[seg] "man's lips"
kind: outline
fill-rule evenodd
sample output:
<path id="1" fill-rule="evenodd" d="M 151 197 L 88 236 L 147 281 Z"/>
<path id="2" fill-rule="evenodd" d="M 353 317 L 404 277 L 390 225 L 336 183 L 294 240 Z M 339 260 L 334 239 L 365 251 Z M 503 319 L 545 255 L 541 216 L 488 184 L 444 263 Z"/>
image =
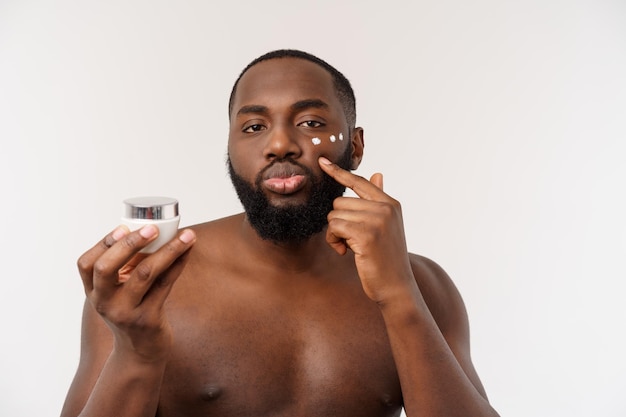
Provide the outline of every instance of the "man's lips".
<path id="1" fill-rule="evenodd" d="M 281 163 L 270 166 L 263 174 L 262 179 L 263 177 L 262 183 L 265 188 L 272 192 L 285 195 L 295 193 L 304 187 L 307 181 L 307 177 L 303 169 L 295 165 Z"/>
<path id="2" fill-rule="evenodd" d="M 283 194 L 290 194 L 295 192 L 301 189 L 304 185 L 306 181 L 306 177 L 299 175 L 286 178 L 272 178 L 268 179 L 263 182 L 266 188 L 276 193 Z"/>

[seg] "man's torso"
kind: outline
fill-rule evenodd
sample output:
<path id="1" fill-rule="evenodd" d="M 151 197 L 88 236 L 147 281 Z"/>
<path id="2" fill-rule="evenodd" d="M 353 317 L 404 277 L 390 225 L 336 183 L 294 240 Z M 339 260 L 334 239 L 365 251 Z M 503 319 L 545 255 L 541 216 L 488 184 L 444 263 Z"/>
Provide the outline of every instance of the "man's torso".
<path id="1" fill-rule="evenodd" d="M 174 346 L 163 383 L 158 416 L 318 416 L 399 416 L 401 408 L 401 391 L 382 317 L 377 306 L 364 295 L 351 257 L 330 256 L 325 267 L 299 271 L 278 271 L 251 258 L 249 253 L 229 237 L 218 239 L 229 226 L 230 219 L 223 225 L 201 226 L 198 231 L 200 245 L 187 257 L 185 266 L 166 303 L 166 311 L 173 330 Z"/>

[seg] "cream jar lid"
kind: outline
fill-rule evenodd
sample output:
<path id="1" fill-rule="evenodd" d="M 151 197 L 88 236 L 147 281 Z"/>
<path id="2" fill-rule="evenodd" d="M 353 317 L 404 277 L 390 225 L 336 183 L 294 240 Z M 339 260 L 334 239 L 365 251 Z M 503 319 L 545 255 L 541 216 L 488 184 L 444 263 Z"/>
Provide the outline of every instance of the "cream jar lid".
<path id="1" fill-rule="evenodd" d="M 130 198 L 123 201 L 125 206 L 125 217 L 131 219 L 164 220 L 174 218 L 178 215 L 178 202 L 176 199 L 168 197 L 152 196 L 148 196 L 144 197 L 140 197 Z"/>

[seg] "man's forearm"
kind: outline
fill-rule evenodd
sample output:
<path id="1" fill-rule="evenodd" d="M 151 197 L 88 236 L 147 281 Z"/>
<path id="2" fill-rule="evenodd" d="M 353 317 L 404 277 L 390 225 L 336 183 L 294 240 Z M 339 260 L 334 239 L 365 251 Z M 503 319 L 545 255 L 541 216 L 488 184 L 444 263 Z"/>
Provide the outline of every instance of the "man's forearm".
<path id="1" fill-rule="evenodd" d="M 143 361 L 113 350 L 106 363 L 97 381 L 85 406 L 78 416 L 83 417 L 155 417 L 158 405 L 161 386 L 166 364 L 165 360 L 154 362 Z"/>
<path id="2" fill-rule="evenodd" d="M 490 405 L 486 398 L 470 379 L 453 353 L 420 295 L 416 294 L 412 298 L 412 302 L 405 301 L 396 303 L 389 303 L 381 307 L 401 384 L 405 408 L 407 416 L 468 417 L 494 417 L 499 415 Z"/>

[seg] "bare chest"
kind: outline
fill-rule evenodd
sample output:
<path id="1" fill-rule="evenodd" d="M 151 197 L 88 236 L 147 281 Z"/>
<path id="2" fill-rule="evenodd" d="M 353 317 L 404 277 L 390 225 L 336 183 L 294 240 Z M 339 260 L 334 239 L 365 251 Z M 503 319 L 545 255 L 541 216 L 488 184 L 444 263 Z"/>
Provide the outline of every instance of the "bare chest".
<path id="1" fill-rule="evenodd" d="M 174 350 L 166 373 L 161 395 L 160 416 L 313 416 L 343 415 L 360 416 L 392 416 L 400 414 L 401 392 L 383 321 L 377 307 L 364 296 L 358 282 L 339 285 L 302 288 L 302 292 L 279 293 L 254 286 L 222 285 L 197 290 L 194 297 L 185 296 L 178 302 L 175 295 L 167 310 L 174 333 Z"/>

